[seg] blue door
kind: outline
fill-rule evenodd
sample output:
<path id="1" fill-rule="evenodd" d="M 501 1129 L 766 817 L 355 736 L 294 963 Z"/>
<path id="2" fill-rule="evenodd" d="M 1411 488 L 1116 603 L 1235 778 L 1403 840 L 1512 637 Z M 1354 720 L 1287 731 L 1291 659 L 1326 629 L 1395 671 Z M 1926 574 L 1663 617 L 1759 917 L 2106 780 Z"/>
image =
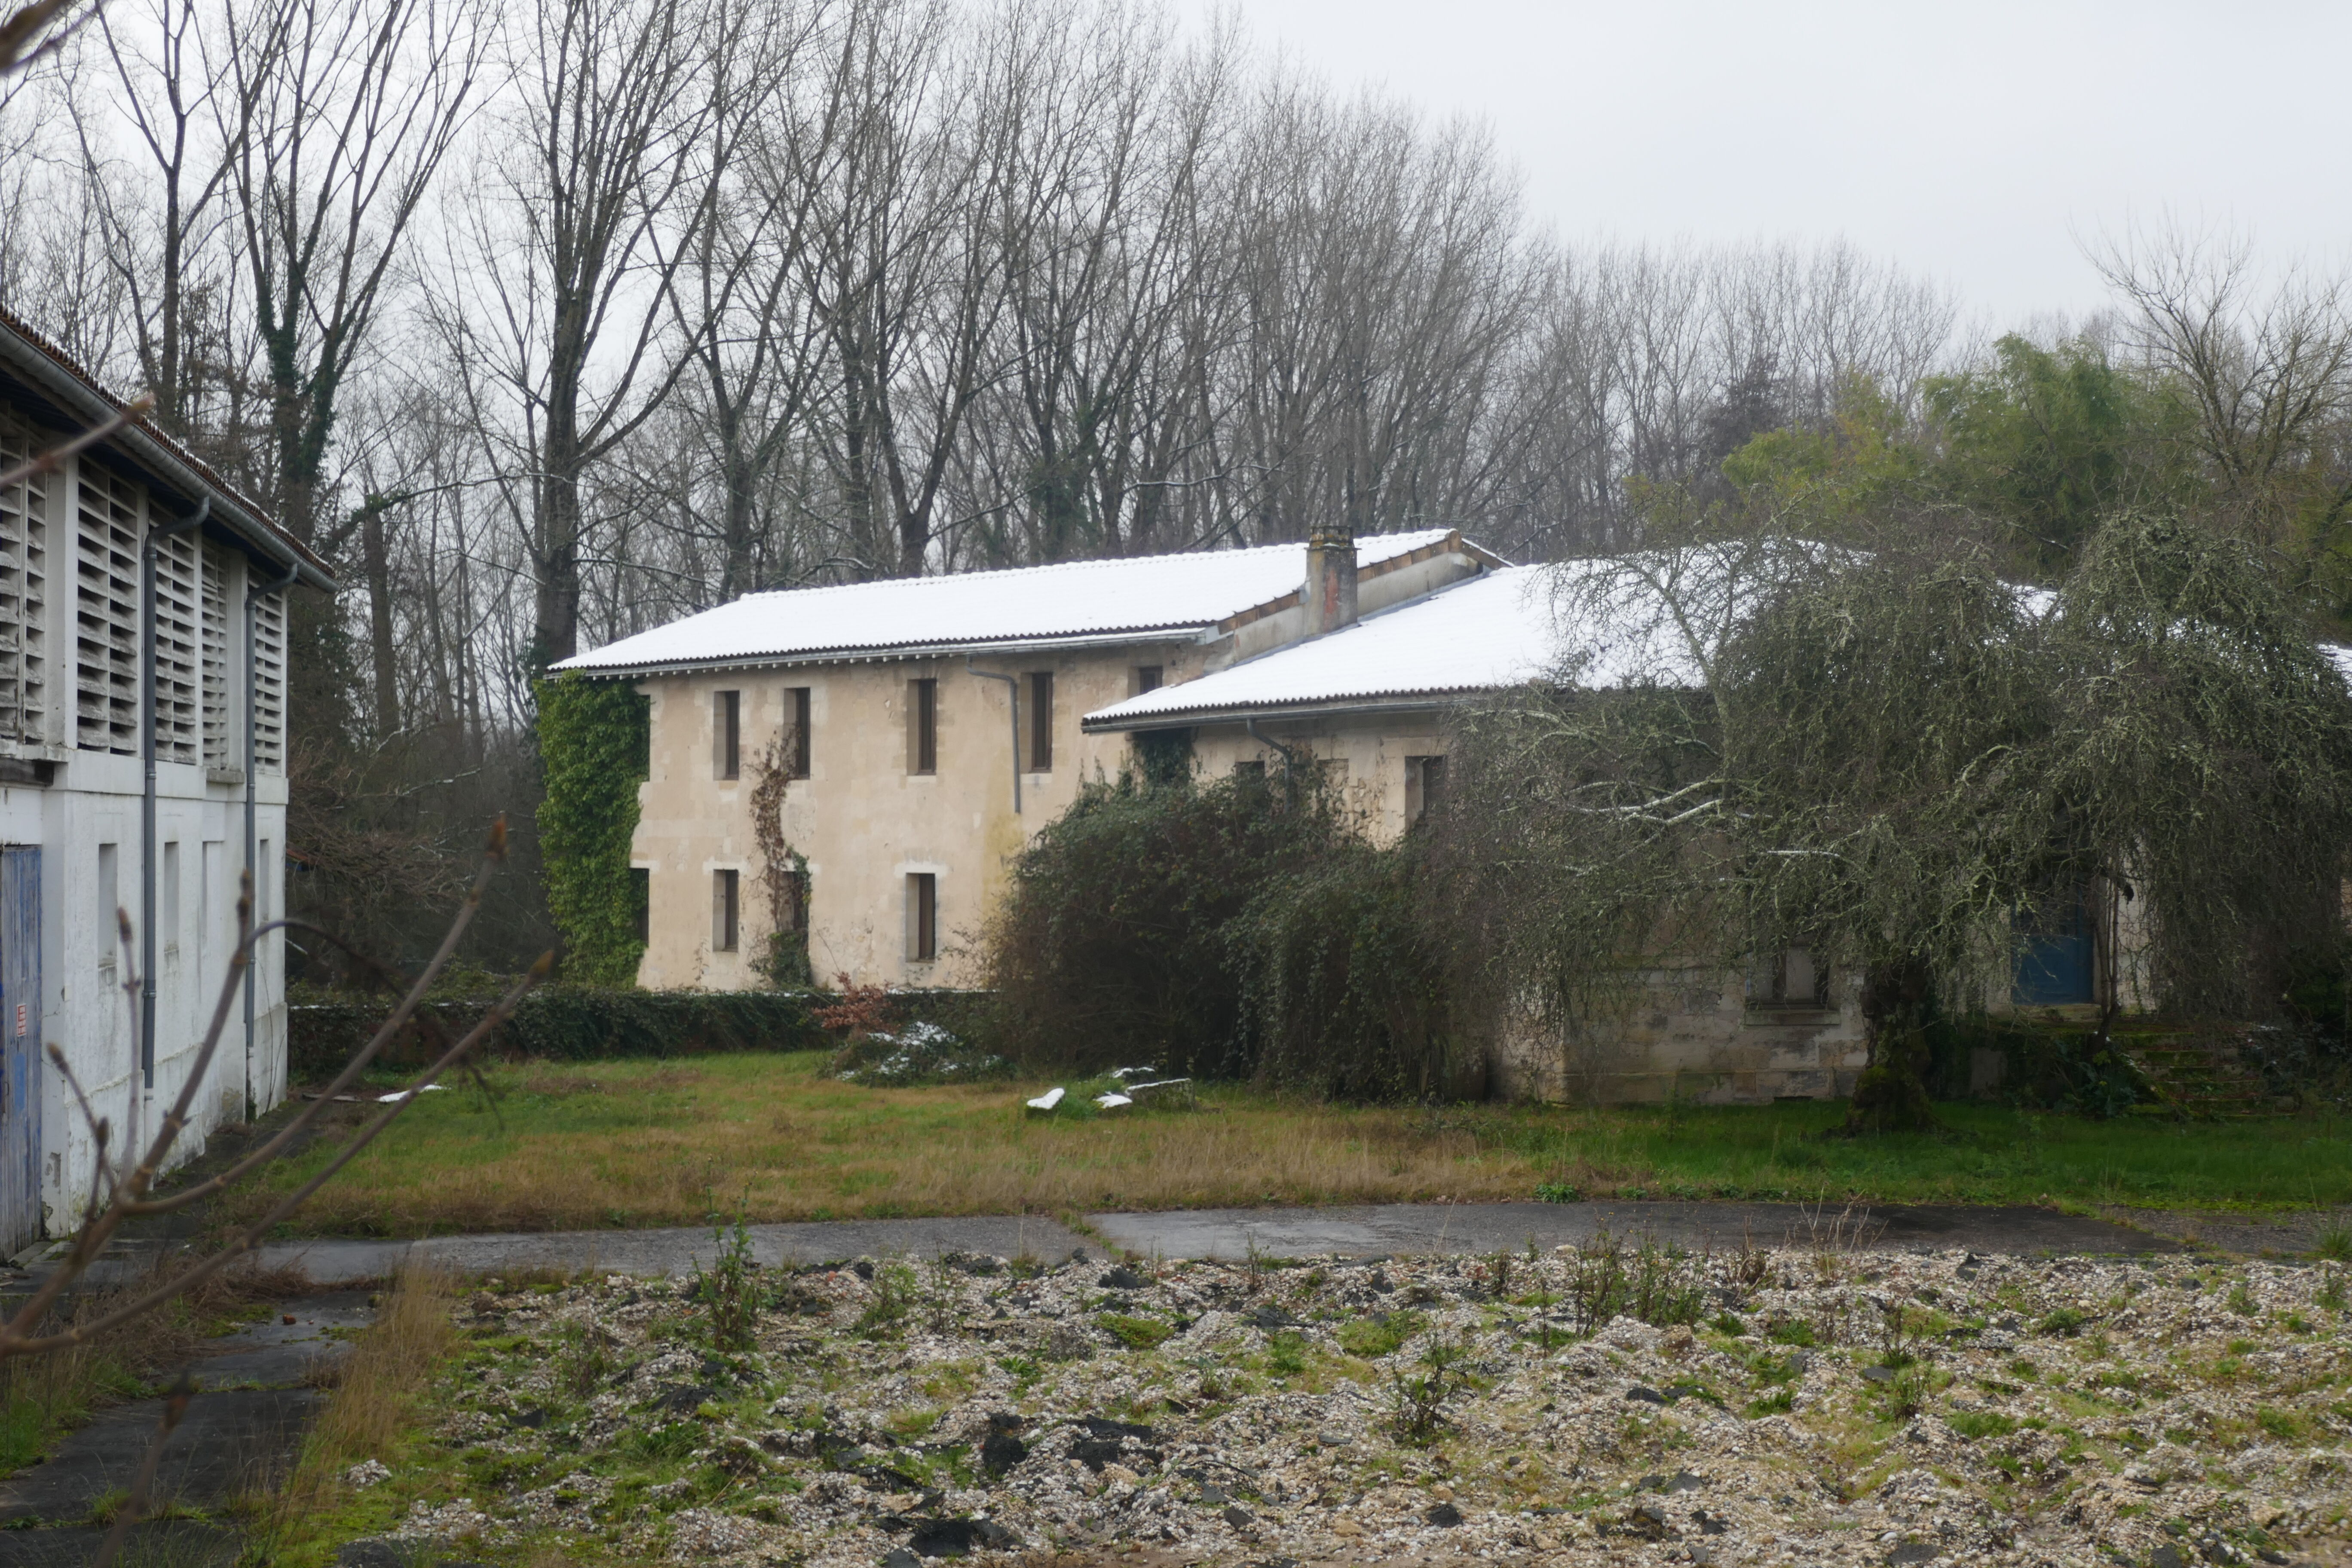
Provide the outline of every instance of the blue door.
<path id="1" fill-rule="evenodd" d="M 2095 947 L 2086 900 L 2079 898 L 2062 914 L 2029 924 L 2022 930 L 2014 970 L 2012 1001 L 2019 1006 L 2053 1006 L 2095 1002 Z"/>
<path id="2" fill-rule="evenodd" d="M 0 1256 L 14 1254 L 42 1237 L 41 1164 L 42 1055 L 40 848 L 36 846 L 0 847 Z"/>

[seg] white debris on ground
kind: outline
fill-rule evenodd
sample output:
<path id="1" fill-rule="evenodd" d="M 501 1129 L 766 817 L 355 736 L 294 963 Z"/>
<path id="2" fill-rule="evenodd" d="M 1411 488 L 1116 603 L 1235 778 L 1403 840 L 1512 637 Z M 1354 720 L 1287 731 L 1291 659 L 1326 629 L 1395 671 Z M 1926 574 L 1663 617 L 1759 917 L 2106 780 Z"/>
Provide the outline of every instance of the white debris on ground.
<path id="1" fill-rule="evenodd" d="M 603 1282 L 476 1292 L 461 1314 L 476 1347 L 445 1393 L 437 1459 L 400 1533 L 549 1547 L 566 1558 L 849 1567 L 959 1557 L 976 1563 L 1099 1563 L 1122 1552 L 1169 1563 L 1633 1561 L 1707 1568 L 1956 1563 L 2185 1568 L 2339 1557 L 2352 1491 L 2344 1279 L 2333 1267 L 2164 1258 L 2091 1261 L 1822 1250 L 1683 1258 L 1645 1247 L 1601 1245 L 1479 1259 L 1023 1266 L 979 1257 L 756 1273 L 753 1349 L 713 1346 L 728 1302 L 697 1300 L 692 1283 Z"/>
<path id="2" fill-rule="evenodd" d="M 344 1483 L 354 1489 L 362 1489 L 390 1479 L 391 1470 L 379 1461 L 370 1458 L 351 1467 L 343 1473 Z"/>

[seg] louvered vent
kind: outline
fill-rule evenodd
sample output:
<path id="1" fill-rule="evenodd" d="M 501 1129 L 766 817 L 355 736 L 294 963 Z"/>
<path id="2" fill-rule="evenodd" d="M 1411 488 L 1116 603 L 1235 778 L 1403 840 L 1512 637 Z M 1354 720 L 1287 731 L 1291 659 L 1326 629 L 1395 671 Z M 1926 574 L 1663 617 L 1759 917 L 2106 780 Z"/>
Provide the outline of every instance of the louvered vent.
<path id="1" fill-rule="evenodd" d="M 156 755 L 160 761 L 194 763 L 199 760 L 199 701 L 200 683 L 199 603 L 200 542 L 192 533 L 183 533 L 159 542 L 155 576 L 156 616 Z"/>
<path id="2" fill-rule="evenodd" d="M 0 491 L 0 741 L 36 746 L 47 742 L 47 476 L 38 476 Z M 0 418 L 0 470 L 19 467 L 29 458 L 40 439 L 27 426 Z"/>
<path id="3" fill-rule="evenodd" d="M 142 505 L 138 488 L 85 459 L 79 464 L 78 551 L 76 595 L 76 744 L 83 749 L 134 754 L 138 752 L 138 559 Z"/>
<path id="4" fill-rule="evenodd" d="M 286 629 L 284 595 L 278 594 L 258 596 L 255 602 L 254 741 L 257 772 L 282 774 L 284 763 L 285 665 Z"/>
<path id="5" fill-rule="evenodd" d="M 211 767 L 233 766 L 236 763 L 230 754 L 231 729 L 228 721 L 227 670 L 227 556 L 209 542 L 202 547 L 202 742 L 204 763 Z"/>

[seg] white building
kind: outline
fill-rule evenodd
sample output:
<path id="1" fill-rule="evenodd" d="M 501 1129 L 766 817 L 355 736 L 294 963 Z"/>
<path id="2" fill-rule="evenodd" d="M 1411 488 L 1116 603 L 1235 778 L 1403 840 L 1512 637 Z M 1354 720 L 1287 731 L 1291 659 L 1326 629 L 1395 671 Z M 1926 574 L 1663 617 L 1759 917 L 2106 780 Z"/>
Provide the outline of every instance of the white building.
<path id="1" fill-rule="evenodd" d="M 235 946 L 240 877 L 253 867 L 263 920 L 284 908 L 286 591 L 336 587 L 323 565 L 175 442 L 134 421 L 38 474 L 0 489 L 0 1254 L 74 1227 L 92 1174 L 95 1148 L 68 1084 L 43 1056 L 53 1042 L 121 1148 L 127 1130 L 146 1135 L 186 1083 Z M 111 419 L 122 405 L 37 333 L 0 310 L 0 476 Z M 287 1065 L 282 939 L 262 942 L 249 998 L 238 998 L 177 1154 L 192 1156 L 215 1127 L 242 1121 L 284 1098 Z M 137 927 L 127 963 L 114 926 L 121 908 Z"/>

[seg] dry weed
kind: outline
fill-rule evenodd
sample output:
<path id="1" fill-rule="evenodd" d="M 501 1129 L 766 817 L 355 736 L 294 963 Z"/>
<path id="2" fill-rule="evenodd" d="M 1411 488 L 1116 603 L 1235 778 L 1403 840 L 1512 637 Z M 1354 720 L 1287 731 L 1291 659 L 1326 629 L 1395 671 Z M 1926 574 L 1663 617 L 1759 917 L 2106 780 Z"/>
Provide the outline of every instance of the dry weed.
<path id="1" fill-rule="evenodd" d="M 343 1486 L 343 1474 L 361 1460 L 388 1458 L 415 1419 L 419 1404 L 458 1338 L 451 1316 L 456 1287 L 453 1278 L 425 1265 L 410 1265 L 383 1298 L 381 1312 L 341 1364 L 331 1393 L 307 1438 L 292 1473 L 268 1500 L 258 1534 L 266 1540 L 284 1540 L 307 1517 L 325 1510 Z"/>

